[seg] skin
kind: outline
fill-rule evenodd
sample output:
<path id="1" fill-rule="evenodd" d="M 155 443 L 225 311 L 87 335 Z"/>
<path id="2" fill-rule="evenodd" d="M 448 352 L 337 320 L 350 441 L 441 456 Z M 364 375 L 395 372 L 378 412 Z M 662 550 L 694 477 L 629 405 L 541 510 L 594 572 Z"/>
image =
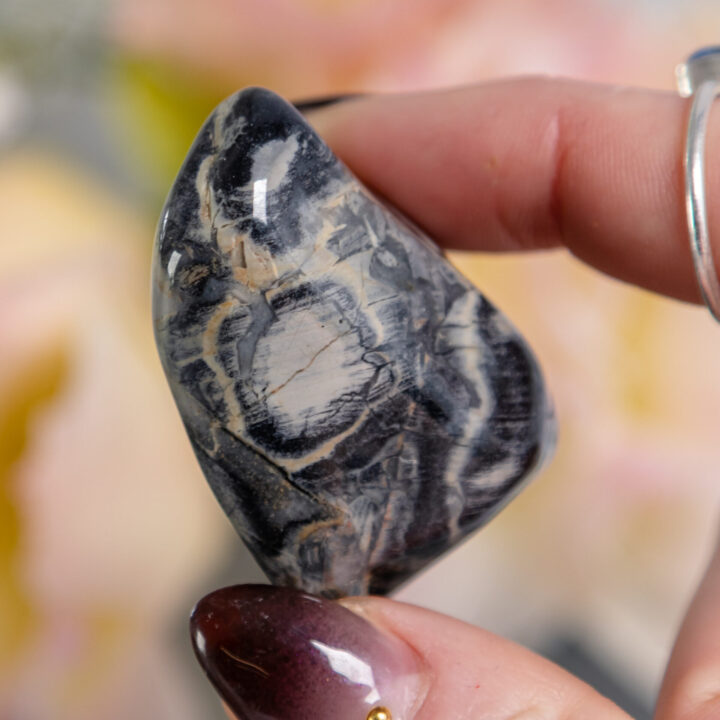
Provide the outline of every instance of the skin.
<path id="1" fill-rule="evenodd" d="M 446 247 L 481 251 L 513 251 L 563 247 L 599 270 L 620 279 L 684 301 L 700 301 L 688 243 L 684 203 L 682 156 L 688 103 L 674 94 L 544 79 L 520 79 L 440 92 L 355 98 L 314 112 L 308 117 L 338 155 L 374 190 L 389 200 Z M 415 720 L 455 719 L 530 720 L 624 718 L 626 714 L 577 678 L 544 659 L 502 638 L 436 613 L 380 598 L 353 598 L 343 604 L 414 647 L 429 669 L 430 687 Z M 693 600 L 671 655 L 656 709 L 656 720 L 710 720 L 720 717 L 720 548 Z M 720 111 L 710 115 L 707 188 L 709 199 L 720 196 Z M 720 202 L 708 202 L 710 236 L 720 248 Z"/>

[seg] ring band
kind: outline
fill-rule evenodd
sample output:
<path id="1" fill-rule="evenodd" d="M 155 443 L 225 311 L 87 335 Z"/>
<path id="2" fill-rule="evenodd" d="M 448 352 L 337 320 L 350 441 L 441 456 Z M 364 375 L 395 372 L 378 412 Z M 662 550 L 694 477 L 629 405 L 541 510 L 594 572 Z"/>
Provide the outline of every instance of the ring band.
<path id="1" fill-rule="evenodd" d="M 720 286 L 709 238 L 705 185 L 705 151 L 708 117 L 713 104 L 720 93 L 720 45 L 702 49 L 692 54 L 685 63 L 679 66 L 676 72 L 679 92 L 684 97 L 692 97 L 687 129 L 684 160 L 686 209 L 690 243 L 695 270 L 702 297 L 714 319 L 720 323 Z"/>

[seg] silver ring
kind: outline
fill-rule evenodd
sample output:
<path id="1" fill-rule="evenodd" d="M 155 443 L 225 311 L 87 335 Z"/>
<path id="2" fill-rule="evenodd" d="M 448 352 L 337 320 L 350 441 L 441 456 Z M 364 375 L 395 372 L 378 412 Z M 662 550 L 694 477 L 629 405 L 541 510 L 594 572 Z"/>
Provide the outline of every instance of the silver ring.
<path id="1" fill-rule="evenodd" d="M 703 299 L 714 319 L 720 323 L 720 286 L 709 238 L 705 185 L 705 149 L 708 117 L 713 104 L 720 93 L 720 45 L 701 49 L 691 55 L 685 63 L 679 66 L 676 71 L 679 92 L 684 97 L 692 97 L 687 129 L 684 161 L 686 210 L 690 242 L 696 275 Z"/>

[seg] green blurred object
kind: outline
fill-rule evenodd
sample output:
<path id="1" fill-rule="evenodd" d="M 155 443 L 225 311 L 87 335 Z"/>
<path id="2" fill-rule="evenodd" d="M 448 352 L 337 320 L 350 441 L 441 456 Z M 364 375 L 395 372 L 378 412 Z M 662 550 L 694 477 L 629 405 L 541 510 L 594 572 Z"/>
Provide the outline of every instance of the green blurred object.
<path id="1" fill-rule="evenodd" d="M 199 128 L 215 106 L 228 94 L 228 89 L 208 82 L 206 77 L 176 70 L 166 64 L 141 59 L 119 56 L 111 61 L 109 70 L 111 99 L 119 134 L 125 144 L 127 162 L 134 172 L 141 175 L 138 179 L 142 192 L 152 206 L 147 210 L 159 210 L 170 186 Z"/>
<path id="2" fill-rule="evenodd" d="M 68 372 L 66 355 L 60 350 L 55 354 L 51 353 L 36 365 L 31 365 L 24 376 L 17 378 L 7 394 L 0 396 L 0 668 L 11 666 L 33 630 L 37 630 L 38 619 L 29 594 L 22 580 L 21 565 L 22 559 L 21 514 L 17 503 L 14 472 L 30 440 L 31 425 L 38 412 L 58 396 L 62 389 Z"/>

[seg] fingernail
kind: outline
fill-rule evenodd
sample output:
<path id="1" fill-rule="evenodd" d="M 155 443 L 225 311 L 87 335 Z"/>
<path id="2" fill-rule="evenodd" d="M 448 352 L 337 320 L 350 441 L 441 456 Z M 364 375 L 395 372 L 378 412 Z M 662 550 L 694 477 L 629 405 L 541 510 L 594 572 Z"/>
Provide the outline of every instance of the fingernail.
<path id="1" fill-rule="evenodd" d="M 361 93 L 347 93 L 343 94 L 324 96 L 320 97 L 303 99 L 293 103 L 294 107 L 300 112 L 304 114 L 308 112 L 324 108 L 348 100 L 360 97 L 364 94 Z"/>
<path id="2" fill-rule="evenodd" d="M 387 634 L 341 605 L 291 589 L 261 585 L 245 585 L 221 589 L 203 598 L 193 610 L 190 624 L 195 653 L 210 680 L 238 720 L 411 720 L 422 698 L 425 679 L 421 661 L 411 648 L 397 638 Z"/>

